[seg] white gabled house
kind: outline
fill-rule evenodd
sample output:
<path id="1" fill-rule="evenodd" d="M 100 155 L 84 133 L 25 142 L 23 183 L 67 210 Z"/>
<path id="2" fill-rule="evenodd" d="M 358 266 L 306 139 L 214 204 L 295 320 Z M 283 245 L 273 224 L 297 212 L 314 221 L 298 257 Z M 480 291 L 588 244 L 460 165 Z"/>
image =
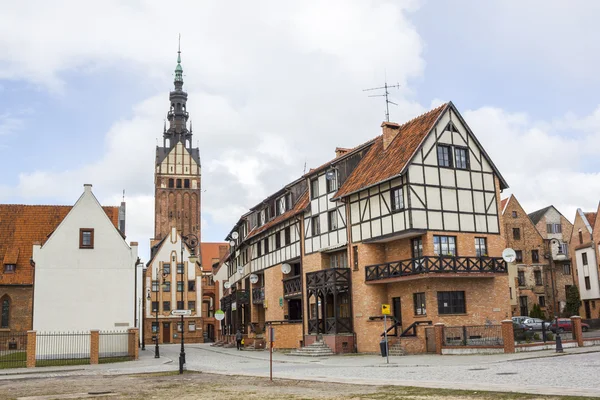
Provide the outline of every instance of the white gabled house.
<path id="1" fill-rule="evenodd" d="M 122 331 L 136 326 L 141 316 L 140 304 L 142 299 L 141 280 L 141 268 L 135 268 L 138 261 L 138 248 L 135 242 L 128 245 L 122 234 L 117 228 L 118 221 L 115 217 L 111 220 L 92 192 L 92 185 L 85 184 L 83 193 L 70 211 L 43 245 L 34 245 L 32 259 L 35 265 L 33 330 L 49 332 L 104 330 L 117 330 Z"/>

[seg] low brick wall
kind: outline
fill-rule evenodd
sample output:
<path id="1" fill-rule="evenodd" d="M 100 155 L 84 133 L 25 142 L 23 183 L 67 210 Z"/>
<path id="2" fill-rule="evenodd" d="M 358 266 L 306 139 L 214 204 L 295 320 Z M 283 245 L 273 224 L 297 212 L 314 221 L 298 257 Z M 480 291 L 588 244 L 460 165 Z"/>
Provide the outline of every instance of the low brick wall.
<path id="1" fill-rule="evenodd" d="M 584 338 L 583 342 L 583 346 L 586 347 L 591 346 L 600 345 L 600 338 Z"/>
<path id="2" fill-rule="evenodd" d="M 556 347 L 556 342 L 547 342 L 545 343 L 541 342 L 539 343 L 535 343 L 521 344 L 515 345 L 515 352 L 524 352 L 546 350 L 554 350 Z M 562 341 L 562 348 L 574 348 L 578 347 L 577 341 L 573 340 L 566 341 Z"/>
<path id="3" fill-rule="evenodd" d="M 321 335 L 324 343 L 336 354 L 350 353 L 354 352 L 354 335 L 350 334 L 340 334 L 336 335 Z M 305 345 L 309 345 L 317 341 L 317 335 L 305 335 Z"/>
<path id="4" fill-rule="evenodd" d="M 476 346 L 454 346 L 452 347 L 442 347 L 442 355 L 456 355 L 479 354 L 504 354 L 504 346 L 491 346 L 487 347 L 483 346 L 482 347 Z"/>
<path id="5" fill-rule="evenodd" d="M 275 339 L 274 348 L 279 349 L 296 349 L 300 347 L 300 343 L 302 339 L 302 323 L 300 322 L 298 323 L 275 324 L 271 326 L 273 327 L 275 332 Z M 268 324 L 265 329 L 268 331 L 270 326 Z M 267 334 L 266 337 L 267 341 L 269 340 Z"/>

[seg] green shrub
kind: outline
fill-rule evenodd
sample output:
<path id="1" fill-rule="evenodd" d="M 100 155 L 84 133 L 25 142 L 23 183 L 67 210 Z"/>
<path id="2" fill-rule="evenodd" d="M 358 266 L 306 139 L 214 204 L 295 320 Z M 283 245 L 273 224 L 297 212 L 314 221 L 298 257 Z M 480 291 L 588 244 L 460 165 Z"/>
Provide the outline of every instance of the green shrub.
<path id="1" fill-rule="evenodd" d="M 532 318 L 538 318 L 544 320 L 545 320 L 546 317 L 544 311 L 540 308 L 539 304 L 534 304 L 531 311 L 530 310 L 529 316 Z"/>
<path id="2" fill-rule="evenodd" d="M 551 332 L 547 332 L 546 335 L 546 339 L 549 341 L 553 341 L 554 339 L 554 334 Z"/>
<path id="3" fill-rule="evenodd" d="M 581 301 L 579 291 L 577 285 L 573 285 L 568 288 L 567 294 L 567 300 L 565 309 L 565 313 L 567 317 L 571 317 L 571 316 L 579 314 L 579 309 L 581 305 Z"/>
<path id="4" fill-rule="evenodd" d="M 541 340 L 541 338 L 539 334 L 537 333 L 535 333 L 533 337 L 533 339 L 537 341 Z"/>

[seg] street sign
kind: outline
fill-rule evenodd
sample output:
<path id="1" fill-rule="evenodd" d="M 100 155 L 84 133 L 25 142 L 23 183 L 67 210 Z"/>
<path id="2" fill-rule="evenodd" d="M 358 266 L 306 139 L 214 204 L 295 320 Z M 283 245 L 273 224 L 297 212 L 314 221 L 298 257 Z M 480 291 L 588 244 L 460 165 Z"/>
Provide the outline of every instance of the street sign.
<path id="1" fill-rule="evenodd" d="M 231 286 L 230 282 L 225 282 L 224 284 L 224 288 L 227 289 L 229 289 Z"/>
<path id="2" fill-rule="evenodd" d="M 225 317 L 225 313 L 220 309 L 216 311 L 214 317 L 215 315 L 215 319 L 219 320 L 217 321 L 222 321 Z"/>
<path id="3" fill-rule="evenodd" d="M 231 309 L 232 311 L 236 311 L 237 309 L 237 302 L 232 302 L 231 305 Z"/>
<path id="4" fill-rule="evenodd" d="M 511 263 L 515 261 L 516 259 L 516 251 L 511 248 L 507 248 L 503 250 L 502 255 L 503 260 L 507 262 L 507 263 Z"/>
<path id="5" fill-rule="evenodd" d="M 191 310 L 172 310 L 171 313 L 172 315 L 181 316 L 191 315 Z"/>
<path id="6" fill-rule="evenodd" d="M 390 305 L 388 304 L 382 304 L 382 314 L 385 315 L 390 315 Z"/>
<path id="7" fill-rule="evenodd" d="M 252 284 L 256 284 L 258 281 L 259 280 L 258 275 L 254 274 L 251 274 L 250 277 L 250 281 Z"/>

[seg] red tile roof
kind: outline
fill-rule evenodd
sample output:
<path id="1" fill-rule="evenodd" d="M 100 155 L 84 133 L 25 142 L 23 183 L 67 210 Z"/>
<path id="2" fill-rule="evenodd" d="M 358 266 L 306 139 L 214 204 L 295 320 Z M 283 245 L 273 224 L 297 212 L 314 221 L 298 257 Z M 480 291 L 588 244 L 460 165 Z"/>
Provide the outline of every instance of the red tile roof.
<path id="1" fill-rule="evenodd" d="M 509 196 L 508 198 L 502 199 L 501 202 L 501 213 L 505 213 L 504 212 L 506 205 L 508 202 L 510 198 Z"/>
<path id="2" fill-rule="evenodd" d="M 374 143 L 378 138 L 373 138 L 368 141 L 357 146 L 353 148 L 347 150 L 344 154 L 329 161 L 315 168 L 311 168 L 303 177 L 307 177 L 323 170 L 327 168 L 334 163 L 339 161 L 352 155 L 364 148 Z M 337 150 L 341 148 L 336 148 Z"/>
<path id="3" fill-rule="evenodd" d="M 379 136 L 375 139 L 373 145 L 354 171 L 334 196 L 334 200 L 348 195 L 399 175 L 405 166 L 410 160 L 420 144 L 431 130 L 438 119 L 446 110 L 450 103 L 446 103 L 400 126 L 397 134 L 384 152 L 383 145 L 383 136 Z"/>
<path id="4" fill-rule="evenodd" d="M 223 255 L 228 253 L 229 249 L 229 244 L 225 242 L 213 242 L 209 243 L 205 242 L 201 242 L 200 245 L 202 269 L 210 271 L 212 269 L 212 265 L 223 257 Z"/>
<path id="5" fill-rule="evenodd" d="M 248 235 L 245 240 L 249 239 L 284 221 L 301 212 L 308 206 L 309 202 L 308 195 L 308 191 L 305 191 L 300 197 L 297 202 L 293 208 L 278 216 L 261 226 L 251 231 Z"/>
<path id="6" fill-rule="evenodd" d="M 5 264 L 16 264 L 16 273 L 4 273 L 4 266 L 0 264 L 0 284 L 33 284 L 33 269 L 30 264 L 34 243 L 43 244 L 72 208 L 72 206 L 32 205 L 22 205 L 0 204 L 0 259 Z M 113 224 L 118 227 L 118 207 L 103 207 Z"/>
<path id="7" fill-rule="evenodd" d="M 594 228 L 595 220 L 596 220 L 597 214 L 596 212 L 586 212 L 588 213 L 584 213 L 584 214 L 590 225 L 592 229 Z"/>

